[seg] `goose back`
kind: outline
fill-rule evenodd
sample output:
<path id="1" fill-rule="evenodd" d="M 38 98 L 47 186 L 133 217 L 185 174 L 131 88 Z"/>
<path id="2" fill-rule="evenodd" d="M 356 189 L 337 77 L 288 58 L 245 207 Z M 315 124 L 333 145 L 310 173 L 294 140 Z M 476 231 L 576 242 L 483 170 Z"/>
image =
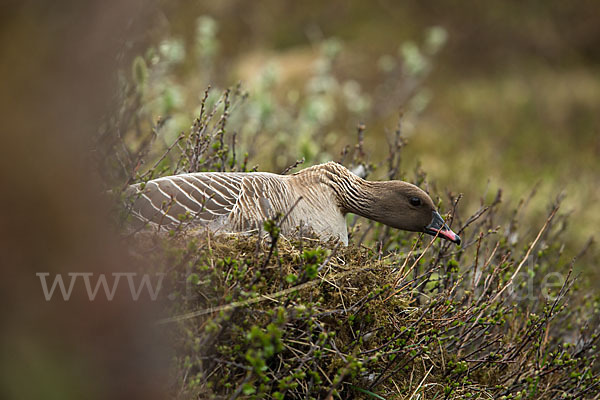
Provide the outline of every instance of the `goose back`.
<path id="1" fill-rule="evenodd" d="M 266 219 L 271 219 L 278 215 L 288 215 L 281 223 L 282 234 L 291 236 L 301 226 L 307 230 L 312 230 L 319 237 L 326 240 L 334 236 L 346 244 L 348 240 L 345 220 L 335 193 L 323 179 L 318 168 L 312 167 L 290 176 L 285 176 L 262 172 L 246 173 L 224 173 L 214 172 L 192 173 L 164 177 L 130 186 L 129 195 L 134 199 L 131 206 L 132 214 L 139 222 L 167 230 L 179 227 L 205 227 L 216 232 L 252 232 L 257 230 Z"/>

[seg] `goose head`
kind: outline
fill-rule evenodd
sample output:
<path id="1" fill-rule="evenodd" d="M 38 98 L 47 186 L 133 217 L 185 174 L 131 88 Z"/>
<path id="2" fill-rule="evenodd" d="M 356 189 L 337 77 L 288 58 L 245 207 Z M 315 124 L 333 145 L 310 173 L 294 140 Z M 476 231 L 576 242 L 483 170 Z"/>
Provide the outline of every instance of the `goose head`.
<path id="1" fill-rule="evenodd" d="M 398 229 L 416 232 L 423 232 L 435 236 L 435 235 L 458 244 L 462 243 L 460 237 L 449 228 L 437 210 L 432 200 L 428 194 L 417 186 L 401 181 L 385 181 L 381 182 L 368 182 L 372 184 L 371 190 L 372 194 L 369 206 L 371 215 L 364 216 Z"/>

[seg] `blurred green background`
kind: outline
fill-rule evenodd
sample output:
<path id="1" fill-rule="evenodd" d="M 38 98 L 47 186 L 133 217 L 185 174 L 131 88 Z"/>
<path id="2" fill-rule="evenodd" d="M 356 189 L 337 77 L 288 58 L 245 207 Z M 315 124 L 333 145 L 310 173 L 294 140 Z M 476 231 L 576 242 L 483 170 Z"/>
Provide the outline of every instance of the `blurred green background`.
<path id="1" fill-rule="evenodd" d="M 566 194 L 563 211 L 572 212 L 570 235 L 574 251 L 593 235 L 600 222 L 600 166 L 597 159 L 600 155 L 600 43 L 599 4 L 595 2 L 528 1 L 464 2 L 438 1 L 331 1 L 273 1 L 251 2 L 224 1 L 189 3 L 164 3 L 154 28 L 151 47 L 139 48 L 133 74 L 143 92 L 148 118 L 171 116 L 161 134 L 165 147 L 190 126 L 199 109 L 206 86 L 220 89 L 241 83 L 249 98 L 233 113 L 229 129 L 237 133 L 238 145 L 261 170 L 279 172 L 302 156 L 307 160 L 304 166 L 331 159 L 339 160 L 342 148 L 356 144 L 356 125 L 365 123 L 365 149 L 374 165 L 383 162 L 388 153 L 388 143 L 402 113 L 402 133 L 409 143 L 403 154 L 404 177 L 410 180 L 417 165 L 425 172 L 438 193 L 464 193 L 460 212 L 467 216 L 500 188 L 507 203 L 514 205 L 537 187 L 537 193 L 524 216 L 535 231 L 542 222 L 548 205 L 560 192 Z M 376 170 L 370 178 L 386 178 Z M 212 90 L 214 102 L 221 90 Z"/>

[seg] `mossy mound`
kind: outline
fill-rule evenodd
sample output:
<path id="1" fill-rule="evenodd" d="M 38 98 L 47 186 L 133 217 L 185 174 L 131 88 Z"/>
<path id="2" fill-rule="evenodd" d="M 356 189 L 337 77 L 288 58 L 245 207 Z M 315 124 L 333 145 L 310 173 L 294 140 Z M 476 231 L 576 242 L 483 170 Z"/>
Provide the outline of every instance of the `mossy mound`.
<path id="1" fill-rule="evenodd" d="M 582 318 L 588 311 L 566 309 L 566 295 L 573 282 L 569 276 L 550 301 L 516 301 L 514 289 L 508 297 L 501 293 L 516 265 L 506 256 L 517 250 L 505 243 L 479 264 L 485 275 L 479 279 L 468 271 L 459 272 L 465 250 L 454 251 L 445 244 L 415 241 L 405 251 L 379 252 L 360 246 L 345 247 L 306 239 L 292 241 L 278 237 L 276 229 L 264 238 L 241 236 L 184 235 L 164 236 L 145 234 L 136 240 L 139 257 L 149 257 L 167 273 L 165 283 L 170 317 L 161 321 L 175 349 L 172 393 L 176 398 L 378 398 L 393 399 L 424 398 L 555 398 L 558 392 L 571 399 L 598 389 L 595 359 L 595 336 Z M 538 266 L 553 260 L 554 251 L 539 252 Z"/>

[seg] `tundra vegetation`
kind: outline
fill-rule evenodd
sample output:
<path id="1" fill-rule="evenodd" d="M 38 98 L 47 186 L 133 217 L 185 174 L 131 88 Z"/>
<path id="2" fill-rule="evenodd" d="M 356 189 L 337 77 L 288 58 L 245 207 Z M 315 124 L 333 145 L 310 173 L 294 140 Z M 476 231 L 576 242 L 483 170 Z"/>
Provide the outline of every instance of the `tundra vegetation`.
<path id="1" fill-rule="evenodd" d="M 427 166 L 405 161 L 412 144 L 403 131 L 405 122 L 413 123 L 429 99 L 423 83 L 447 34 L 441 27 L 428 30 L 422 45 L 406 43 L 399 55 L 378 60 L 387 75 L 399 70 L 403 96 L 392 107 L 403 106 L 404 116 L 396 115 L 397 126 L 388 126 L 385 155 L 366 146 L 370 126 L 334 128 L 338 115 L 375 115 L 381 111 L 356 83 L 337 76 L 332 67 L 344 46 L 335 39 L 322 40 L 313 71 L 303 89 L 282 95 L 277 89 L 277 72 L 266 68 L 248 91 L 241 84 L 228 88 L 210 88 L 210 67 L 188 86 L 174 78 L 188 48 L 208 66 L 218 47 L 215 20 L 199 18 L 194 46 L 185 46 L 175 38 L 168 38 L 136 58 L 121 76 L 121 90 L 112 116 L 106 120 L 95 142 L 102 156 L 96 162 L 115 203 L 114 221 L 131 247 L 132 254 L 166 276 L 162 293 L 166 312 L 160 323 L 173 347 L 171 390 L 173 398 L 251 398 L 478 399 L 554 399 L 597 398 L 600 391 L 600 369 L 597 359 L 600 306 L 598 296 L 579 280 L 580 261 L 595 262 L 588 254 L 592 241 L 574 242 L 567 233 L 569 214 L 561 209 L 562 195 L 540 197 L 534 188 L 521 201 L 504 201 L 502 189 L 468 194 L 471 212 L 465 212 L 461 193 L 441 189 L 427 176 Z M 422 235 L 399 231 L 349 214 L 350 246 L 280 236 L 279 225 L 285 214 L 266 221 L 260 233 L 253 236 L 217 236 L 189 229 L 191 216 L 181 215 L 181 228 L 161 233 L 151 230 L 127 231 L 129 200 L 122 194 L 127 185 L 177 173 L 203 171 L 240 171 L 267 170 L 284 173 L 329 159 L 366 171 L 367 179 L 404 179 L 427 189 L 454 231 L 464 239 L 461 246 Z M 192 115 L 182 109 L 183 93 L 195 92 L 198 106 Z"/>

